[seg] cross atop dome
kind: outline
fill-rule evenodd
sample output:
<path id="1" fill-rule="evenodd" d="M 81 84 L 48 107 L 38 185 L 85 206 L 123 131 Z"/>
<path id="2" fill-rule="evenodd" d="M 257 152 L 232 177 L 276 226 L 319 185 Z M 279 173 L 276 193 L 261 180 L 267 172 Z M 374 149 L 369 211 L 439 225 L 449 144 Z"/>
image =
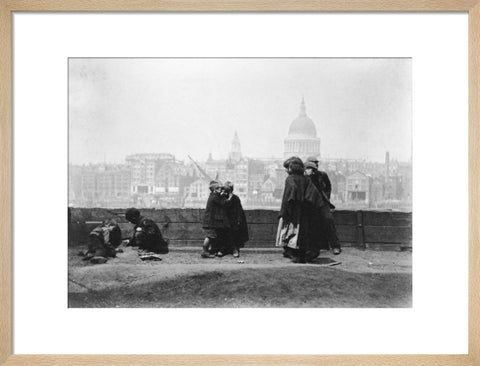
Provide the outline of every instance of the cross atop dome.
<path id="1" fill-rule="evenodd" d="M 313 121 L 307 116 L 306 111 L 305 101 L 303 96 L 300 107 L 300 112 L 298 116 L 291 124 L 289 130 L 289 136 L 300 136 L 313 138 L 317 138 L 317 133 L 315 125 Z"/>

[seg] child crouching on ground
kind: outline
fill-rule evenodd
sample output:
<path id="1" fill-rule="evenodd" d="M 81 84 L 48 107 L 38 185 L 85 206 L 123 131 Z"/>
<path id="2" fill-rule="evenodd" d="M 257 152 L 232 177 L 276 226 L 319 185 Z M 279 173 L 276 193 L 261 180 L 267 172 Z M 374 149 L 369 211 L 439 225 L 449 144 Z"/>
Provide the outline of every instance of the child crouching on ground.
<path id="1" fill-rule="evenodd" d="M 121 243 L 121 231 L 117 223 L 113 220 L 108 220 L 92 230 L 89 235 L 89 240 L 87 252 L 80 252 L 79 255 L 83 256 L 83 260 L 88 260 L 92 263 L 97 264 L 101 264 L 107 262 L 107 258 L 111 257 L 111 258 L 115 257 L 118 250 L 117 248 Z"/>

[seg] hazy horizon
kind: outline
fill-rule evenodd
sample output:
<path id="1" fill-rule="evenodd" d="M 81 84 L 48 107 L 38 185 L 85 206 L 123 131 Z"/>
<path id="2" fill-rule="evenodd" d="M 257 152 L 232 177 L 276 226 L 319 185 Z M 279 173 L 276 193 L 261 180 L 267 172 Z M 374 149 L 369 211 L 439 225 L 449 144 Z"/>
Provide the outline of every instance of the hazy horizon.
<path id="1" fill-rule="evenodd" d="M 184 59 L 148 59 L 138 58 L 88 59 L 74 58 L 69 60 L 69 164 L 104 163 L 124 164 L 126 155 L 138 153 L 170 153 L 180 160 L 188 160 L 188 154 L 198 161 L 205 161 L 211 152 L 215 159 L 227 158 L 235 130 L 239 136 L 243 155 L 252 158 L 283 157 L 283 142 L 291 122 L 298 116 L 301 99 L 305 98 L 307 115 L 314 121 L 321 144 L 321 157 L 336 159 L 362 159 L 381 162 L 385 160 L 385 152 L 389 151 L 391 159 L 407 162 L 411 160 L 412 128 L 412 96 L 411 59 L 347 59 L 291 58 L 246 59 L 242 58 Z"/>

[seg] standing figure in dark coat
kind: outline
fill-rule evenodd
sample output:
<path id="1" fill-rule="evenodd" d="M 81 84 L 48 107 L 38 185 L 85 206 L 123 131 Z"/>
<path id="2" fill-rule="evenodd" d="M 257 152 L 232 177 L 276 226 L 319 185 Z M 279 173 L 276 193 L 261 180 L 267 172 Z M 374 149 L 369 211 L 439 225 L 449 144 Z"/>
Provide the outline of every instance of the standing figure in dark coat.
<path id="1" fill-rule="evenodd" d="M 341 249 L 333 217 L 331 210 L 336 208 L 330 201 L 331 191 L 331 183 L 326 172 L 318 170 L 318 159 L 315 157 L 308 157 L 306 164 L 306 174 L 317 189 L 321 195 L 320 205 L 315 213 L 315 219 L 319 224 L 313 226 L 313 238 L 319 242 L 319 248 L 332 249 L 334 255 L 337 255 L 341 253 Z"/>
<path id="2" fill-rule="evenodd" d="M 232 248 L 233 256 L 237 258 L 240 256 L 240 248 L 243 248 L 245 244 L 249 239 L 248 229 L 246 220 L 246 216 L 242 206 L 241 201 L 239 197 L 233 193 L 234 187 L 232 182 L 228 181 L 224 183 L 224 191 L 227 195 L 231 195 L 231 204 L 227 210 L 227 215 L 229 219 L 230 225 L 230 237 Z"/>
<path id="3" fill-rule="evenodd" d="M 155 222 L 140 215 L 140 211 L 135 208 L 129 208 L 126 212 L 125 216 L 128 221 L 135 225 L 133 236 L 129 241 L 128 246 L 139 247 L 139 249 L 160 254 L 167 254 L 169 251 L 168 244 L 164 239 L 158 226 Z"/>
<path id="4" fill-rule="evenodd" d="M 284 250 L 284 256 L 290 258 L 296 263 L 305 263 L 305 256 L 308 243 L 308 221 L 305 214 L 305 193 L 307 182 L 304 172 L 304 165 L 300 158 L 296 157 L 291 157 L 284 162 L 284 166 L 289 174 L 286 179 L 279 216 L 279 224 L 276 243 L 277 246 L 283 246 Z"/>
<path id="5" fill-rule="evenodd" d="M 228 251 L 230 240 L 229 236 L 230 224 L 227 214 L 227 210 L 231 203 L 231 199 L 232 195 L 226 195 L 222 194 L 222 187 L 219 181 L 210 181 L 210 192 L 205 211 L 203 222 L 203 229 L 205 230 L 206 236 L 203 246 L 202 258 L 209 258 L 212 254 L 221 257 Z"/>

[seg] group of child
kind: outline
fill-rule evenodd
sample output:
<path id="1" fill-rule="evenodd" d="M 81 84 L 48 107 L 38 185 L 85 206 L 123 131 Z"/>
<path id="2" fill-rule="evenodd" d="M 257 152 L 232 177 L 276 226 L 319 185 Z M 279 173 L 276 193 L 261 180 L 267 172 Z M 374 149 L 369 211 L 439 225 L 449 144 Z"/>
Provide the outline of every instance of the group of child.
<path id="1" fill-rule="evenodd" d="M 228 181 L 222 185 L 219 181 L 212 180 L 209 185 L 210 194 L 208 199 L 203 222 L 203 226 L 206 235 L 203 246 L 202 258 L 221 257 L 228 254 L 233 254 L 234 257 L 240 257 L 240 250 L 249 239 L 246 217 L 239 197 L 233 193 L 234 185 Z"/>
<path id="2" fill-rule="evenodd" d="M 159 260 L 158 254 L 166 254 L 169 252 L 168 243 L 163 237 L 158 225 L 150 219 L 143 217 L 138 209 L 134 208 L 128 208 L 125 214 L 125 218 L 134 225 L 132 237 L 125 241 L 126 246 L 138 247 L 140 257 L 142 260 L 146 258 Z M 116 257 L 116 253 L 123 252 L 119 247 L 122 242 L 122 237 L 121 230 L 115 220 L 111 219 L 104 222 L 100 225 L 96 227 L 90 232 L 87 250 L 85 252 L 81 251 L 79 254 L 83 256 L 83 260 L 88 260 L 95 264 L 105 263 L 108 258 Z"/>
<path id="3" fill-rule="evenodd" d="M 237 195 L 233 194 L 233 184 L 227 181 L 223 185 L 217 181 L 211 181 L 209 186 L 210 190 L 210 195 L 208 199 L 203 222 L 203 227 L 206 233 L 206 237 L 203 246 L 202 258 L 220 257 L 229 254 L 239 258 L 240 250 L 249 239 L 245 213 L 242 207 L 240 199 Z M 159 259 L 158 254 L 165 254 L 169 253 L 168 243 L 163 237 L 161 231 L 155 222 L 142 216 L 137 208 L 128 208 L 125 214 L 125 219 L 134 225 L 132 237 L 126 241 L 126 246 L 138 247 L 140 258 Z M 108 220 L 95 228 L 90 232 L 87 250 L 79 253 L 84 259 L 96 264 L 105 263 L 108 258 L 116 257 L 117 253 L 123 250 L 118 248 L 122 241 L 120 228 L 114 220 Z"/>
<path id="4" fill-rule="evenodd" d="M 284 248 L 284 256 L 290 258 L 296 263 L 312 262 L 320 254 L 320 250 L 332 250 L 335 255 L 340 254 L 341 250 L 333 218 L 332 211 L 335 207 L 330 200 L 331 184 L 327 174 L 319 170 L 317 157 L 308 157 L 304 163 L 299 157 L 293 156 L 283 163 L 288 174 L 285 185 L 279 216 L 279 223 L 276 241 L 276 245 Z M 205 235 L 201 257 L 206 258 L 221 257 L 228 255 L 239 258 L 241 249 L 249 239 L 246 217 L 239 197 L 233 193 L 234 185 L 228 181 L 223 184 L 213 179 L 209 185 L 210 192 L 207 202 L 202 225 Z M 155 258 L 159 260 L 158 254 L 168 254 L 168 242 L 163 239 L 161 231 L 155 222 L 141 216 L 137 208 L 129 208 L 125 214 L 126 220 L 135 225 L 132 238 L 128 240 L 127 246 L 138 247 L 141 258 Z M 104 263 L 108 257 L 115 257 L 117 252 L 122 250 L 117 248 L 122 241 L 119 227 L 112 220 L 94 229 L 89 235 L 90 241 L 88 251 L 83 254 L 85 259 L 90 259 L 92 263 Z"/>

